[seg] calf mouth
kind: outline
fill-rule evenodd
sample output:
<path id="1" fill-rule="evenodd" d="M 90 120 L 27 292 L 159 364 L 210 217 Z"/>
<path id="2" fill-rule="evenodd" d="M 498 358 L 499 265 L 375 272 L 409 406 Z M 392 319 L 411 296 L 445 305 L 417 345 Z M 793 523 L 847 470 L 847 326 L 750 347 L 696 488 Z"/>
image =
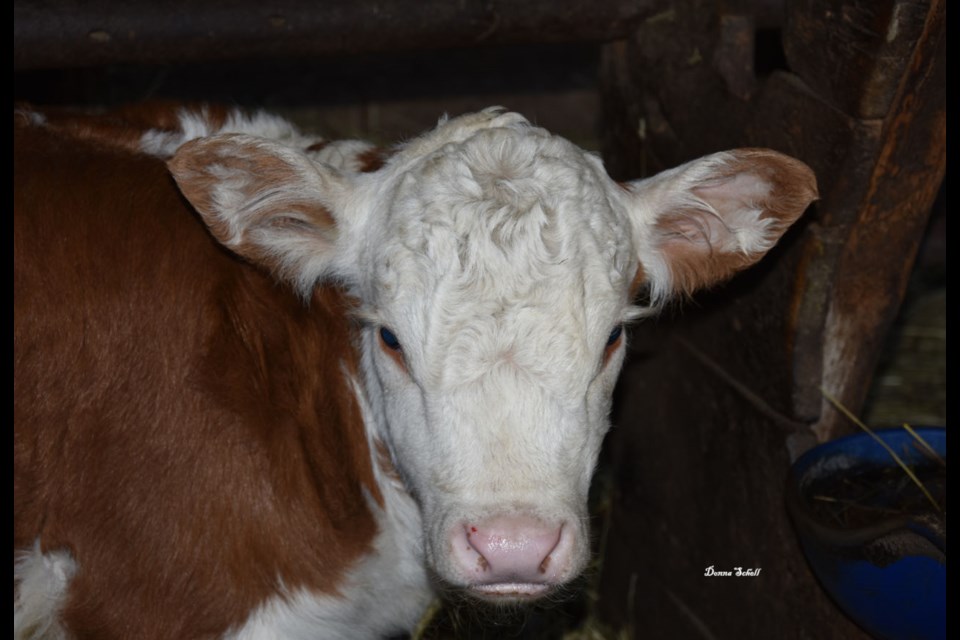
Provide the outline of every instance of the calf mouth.
<path id="1" fill-rule="evenodd" d="M 519 602 L 532 602 L 545 596 L 554 589 L 553 585 L 542 583 L 516 582 L 500 582 L 502 583 L 478 584 L 471 585 L 466 588 L 468 593 L 481 600 L 494 603 L 514 601 Z"/>

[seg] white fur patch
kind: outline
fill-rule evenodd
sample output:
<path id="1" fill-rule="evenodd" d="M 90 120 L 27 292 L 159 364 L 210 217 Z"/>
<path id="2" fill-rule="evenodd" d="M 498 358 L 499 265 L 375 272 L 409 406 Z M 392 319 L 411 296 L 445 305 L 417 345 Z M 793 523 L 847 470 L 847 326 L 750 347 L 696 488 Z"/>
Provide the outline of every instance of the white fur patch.
<path id="1" fill-rule="evenodd" d="M 67 551 L 56 551 L 42 553 L 38 539 L 31 550 L 18 553 L 14 565 L 14 639 L 19 640 L 66 640 L 69 636 L 58 621 L 59 613 L 66 600 L 69 583 L 76 570 L 76 563 Z"/>
<path id="2" fill-rule="evenodd" d="M 144 153 L 165 159 L 171 157 L 179 147 L 191 140 L 226 133 L 241 133 L 274 140 L 298 149 L 305 149 L 311 145 L 324 141 L 322 137 L 304 135 L 290 122 L 278 116 L 262 112 L 247 114 L 237 110 L 230 113 L 223 125 L 215 125 L 206 110 L 184 109 L 179 111 L 180 131 L 151 130 L 141 137 L 141 148 Z"/>
<path id="3" fill-rule="evenodd" d="M 308 152 L 307 155 L 315 162 L 321 163 L 347 173 L 359 173 L 365 169 L 361 160 L 362 155 L 375 149 L 375 145 L 368 142 L 356 140 L 341 140 L 328 143 L 319 150 L 314 152 Z"/>
<path id="4" fill-rule="evenodd" d="M 627 296 L 637 266 L 627 210 L 611 195 L 618 190 L 595 157 L 514 115 L 494 109 L 441 122 L 435 130 L 401 147 L 377 175 L 355 185 L 363 195 L 345 218 L 367 221 L 356 235 L 339 236 L 358 258 L 353 280 L 369 326 L 364 333 L 363 383 L 381 421 L 379 432 L 423 511 L 424 552 L 429 565 L 445 582 L 464 587 L 468 578 L 449 552 L 450 533 L 462 530 L 464 523 L 516 512 L 563 529 L 572 549 L 554 564 L 557 585 L 574 577 L 587 561 L 586 491 L 607 423 L 611 391 L 622 356 L 622 349 L 605 359 L 605 344 L 613 328 L 636 313 Z M 379 346 L 378 324 L 388 328 L 401 340 L 403 368 Z"/>

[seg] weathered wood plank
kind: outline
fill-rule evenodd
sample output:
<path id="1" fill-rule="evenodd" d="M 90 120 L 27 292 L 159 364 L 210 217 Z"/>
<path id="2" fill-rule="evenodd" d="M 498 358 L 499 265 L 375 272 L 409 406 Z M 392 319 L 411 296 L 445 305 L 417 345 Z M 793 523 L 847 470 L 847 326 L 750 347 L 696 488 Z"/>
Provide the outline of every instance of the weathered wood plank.
<path id="1" fill-rule="evenodd" d="M 888 112 L 894 99 L 900 80 L 907 71 L 915 45 L 923 36 L 929 9 L 928 3 L 905 0 L 799 0 L 788 4 L 784 46 L 791 68 L 819 95 L 832 105 L 853 116 L 864 119 L 883 118 Z"/>
<path id="2" fill-rule="evenodd" d="M 375 3 L 350 0 L 326 0 L 321 3 L 281 0 L 266 3 L 247 0 L 170 0 L 158 3 L 150 0 L 75 2 L 68 0 L 29 1 L 14 0 L 14 69 L 67 68 L 122 62 L 170 62 L 287 56 L 307 56 L 519 43 L 602 42 L 626 36 L 643 17 L 670 3 L 663 0 L 542 0 L 534 2 L 510 2 L 427 0 L 381 0 Z"/>

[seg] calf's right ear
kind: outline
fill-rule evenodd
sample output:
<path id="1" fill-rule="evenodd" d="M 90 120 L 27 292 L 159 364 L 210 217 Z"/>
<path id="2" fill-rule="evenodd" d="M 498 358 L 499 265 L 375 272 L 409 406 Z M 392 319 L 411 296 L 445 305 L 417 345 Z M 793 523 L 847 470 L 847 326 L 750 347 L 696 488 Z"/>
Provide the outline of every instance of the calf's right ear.
<path id="1" fill-rule="evenodd" d="M 341 212 L 351 193 L 351 181 L 331 167 L 315 163 L 297 150 L 269 140 L 242 134 L 224 134 L 193 140 L 183 145 L 167 164 L 182 193 L 198 212 L 218 241 L 247 260 L 265 267 L 293 285 L 304 298 L 308 298 L 317 281 L 326 277 L 344 277 L 337 265 L 346 261 L 340 239 L 343 234 Z"/>

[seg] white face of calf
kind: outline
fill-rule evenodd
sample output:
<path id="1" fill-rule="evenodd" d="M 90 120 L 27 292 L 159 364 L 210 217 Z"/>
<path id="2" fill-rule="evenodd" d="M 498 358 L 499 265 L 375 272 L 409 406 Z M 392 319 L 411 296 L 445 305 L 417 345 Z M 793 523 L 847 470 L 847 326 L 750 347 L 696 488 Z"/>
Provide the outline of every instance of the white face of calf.
<path id="1" fill-rule="evenodd" d="M 610 198 L 619 196 L 598 162 L 567 142 L 530 127 L 502 126 L 518 120 L 510 115 L 493 127 L 449 123 L 447 133 L 414 143 L 398 160 L 400 170 L 386 197 L 378 197 L 368 255 L 360 260 L 369 267 L 360 294 L 370 307 L 366 349 L 370 384 L 382 388 L 388 440 L 402 473 L 424 509 L 428 561 L 445 580 L 491 595 L 535 596 L 577 574 L 587 558 L 586 497 L 592 469 L 607 423 L 611 392 L 622 355 L 620 326 L 632 314 L 627 293 L 637 265 L 631 240 L 623 234 L 625 218 Z"/>
<path id="2" fill-rule="evenodd" d="M 803 164 L 768 150 L 744 150 L 711 156 L 647 180 L 619 186 L 608 178 L 597 158 L 509 113 L 489 110 L 441 123 L 437 129 L 401 147 L 379 172 L 347 175 L 280 144 L 243 135 L 213 136 L 184 145 L 170 165 L 181 187 L 223 244 L 292 281 L 305 295 L 323 278 L 344 282 L 362 303 L 364 382 L 378 420 L 376 436 L 386 443 L 400 472 L 422 509 L 427 562 L 443 581 L 491 599 L 536 597 L 577 576 L 587 561 L 586 498 L 592 470 L 606 429 L 612 389 L 623 357 L 622 323 L 642 314 L 630 299 L 639 284 L 647 285 L 654 303 L 717 281 L 760 258 L 815 197 L 813 177 Z"/>

